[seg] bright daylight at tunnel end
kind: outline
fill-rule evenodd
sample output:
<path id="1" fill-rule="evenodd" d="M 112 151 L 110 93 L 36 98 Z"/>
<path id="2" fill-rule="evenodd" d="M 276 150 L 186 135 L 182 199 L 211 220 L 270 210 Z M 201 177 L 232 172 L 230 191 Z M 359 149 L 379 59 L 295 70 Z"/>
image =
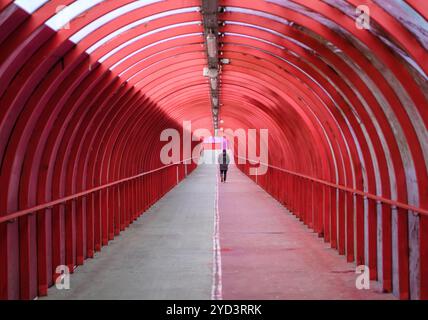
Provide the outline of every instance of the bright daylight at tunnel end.
<path id="1" fill-rule="evenodd" d="M 364 300 L 428 300 L 428 2 L 419 0 L 0 0 L 0 300 Z M 183 309 L 171 304 L 165 315 L 202 315 L 203 309 Z M 237 306 L 236 313 L 261 315 L 256 304 Z M 227 308 L 213 311 L 227 315 Z"/>

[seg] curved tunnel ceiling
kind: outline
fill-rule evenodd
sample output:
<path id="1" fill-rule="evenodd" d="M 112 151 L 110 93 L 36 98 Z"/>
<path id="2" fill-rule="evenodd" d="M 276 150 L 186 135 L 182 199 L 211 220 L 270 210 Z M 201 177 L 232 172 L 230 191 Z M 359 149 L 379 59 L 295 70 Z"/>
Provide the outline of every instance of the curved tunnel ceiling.
<path id="1" fill-rule="evenodd" d="M 206 59 L 200 1 L 118 0 L 112 1 L 94 0 L 64 1 L 28 0 L 14 1 L 0 0 L 0 150 L 2 195 L 0 206 L 0 215 L 5 215 L 159 166 L 160 132 L 166 128 L 181 128 L 183 120 L 191 120 L 193 128 L 212 128 L 209 81 L 202 74 Z M 428 3 L 416 0 L 328 0 L 316 1 L 294 0 L 247 1 L 219 0 L 220 57 L 231 61 L 220 68 L 220 117 L 225 128 L 269 128 L 269 164 L 423 209 L 428 209 L 428 81 Z M 428 280 L 420 270 L 428 270 L 427 245 L 428 229 L 426 216 L 399 216 L 399 231 L 408 234 L 411 252 L 408 290 L 401 284 L 400 291 L 419 297 L 427 294 Z M 7 275 L 9 285 L 2 285 L 2 297 L 19 297 L 19 290 L 12 284 L 17 276 L 11 272 L 18 260 L 12 255 L 2 273 Z M 366 5 L 370 10 L 370 29 L 362 30 L 356 26 L 358 5 Z M 2 245 L 12 251 L 18 227 L 1 225 L 11 236 Z"/>

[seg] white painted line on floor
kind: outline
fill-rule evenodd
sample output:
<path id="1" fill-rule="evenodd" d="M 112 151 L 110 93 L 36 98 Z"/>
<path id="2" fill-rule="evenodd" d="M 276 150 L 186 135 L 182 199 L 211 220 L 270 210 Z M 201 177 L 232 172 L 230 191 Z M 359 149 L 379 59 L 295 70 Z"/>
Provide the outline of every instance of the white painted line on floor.
<path id="1" fill-rule="evenodd" d="M 211 300 L 222 300 L 222 272 L 221 253 L 221 249 L 219 236 L 219 227 L 220 221 L 218 204 L 219 194 L 219 174 L 217 169 L 216 172 L 216 178 L 215 203 L 215 217 L 214 221 L 213 244 L 213 279 Z"/>

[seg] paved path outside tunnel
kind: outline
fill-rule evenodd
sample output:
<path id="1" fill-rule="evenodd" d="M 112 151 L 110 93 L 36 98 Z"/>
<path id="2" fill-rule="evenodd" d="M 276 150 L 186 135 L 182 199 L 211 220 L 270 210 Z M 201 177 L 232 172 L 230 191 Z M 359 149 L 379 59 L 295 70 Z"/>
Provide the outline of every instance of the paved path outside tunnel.
<path id="1" fill-rule="evenodd" d="M 219 192 L 220 239 L 221 247 L 223 299 L 392 299 L 393 295 L 380 292 L 378 283 L 371 282 L 371 290 L 358 291 L 355 286 L 356 277 L 354 264 L 347 263 L 344 257 L 340 256 L 278 202 L 235 167 L 231 165 L 226 184 L 220 184 Z"/>
<path id="2" fill-rule="evenodd" d="M 93 259 L 86 260 L 84 265 L 77 268 L 71 278 L 71 290 L 58 290 L 54 287 L 50 288 L 47 299 L 210 299 L 212 284 L 212 239 L 215 210 L 216 167 L 212 166 L 201 166 L 179 185 L 167 194 L 128 228 L 112 241 Z"/>
<path id="3" fill-rule="evenodd" d="M 46 299 L 211 299 L 213 271 L 213 236 L 215 217 L 216 184 L 219 183 L 219 217 L 222 272 L 222 299 L 391 299 L 391 295 L 374 290 L 360 291 L 355 288 L 355 266 L 348 263 L 277 202 L 231 164 L 227 183 L 222 184 L 217 181 L 216 166 L 203 165 L 163 198 L 92 259 L 86 260 L 85 265 L 79 267 L 71 277 L 71 290 L 58 290 L 52 286 Z M 372 287 L 377 287 L 376 283 L 372 282 Z"/>

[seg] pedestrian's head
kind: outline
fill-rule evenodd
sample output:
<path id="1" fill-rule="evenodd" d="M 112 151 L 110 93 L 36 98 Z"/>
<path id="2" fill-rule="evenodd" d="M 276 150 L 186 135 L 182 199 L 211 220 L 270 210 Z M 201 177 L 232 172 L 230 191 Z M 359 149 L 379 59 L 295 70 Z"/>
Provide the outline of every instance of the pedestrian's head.
<path id="1" fill-rule="evenodd" d="M 226 149 L 223 149 L 223 154 L 226 154 Z"/>

